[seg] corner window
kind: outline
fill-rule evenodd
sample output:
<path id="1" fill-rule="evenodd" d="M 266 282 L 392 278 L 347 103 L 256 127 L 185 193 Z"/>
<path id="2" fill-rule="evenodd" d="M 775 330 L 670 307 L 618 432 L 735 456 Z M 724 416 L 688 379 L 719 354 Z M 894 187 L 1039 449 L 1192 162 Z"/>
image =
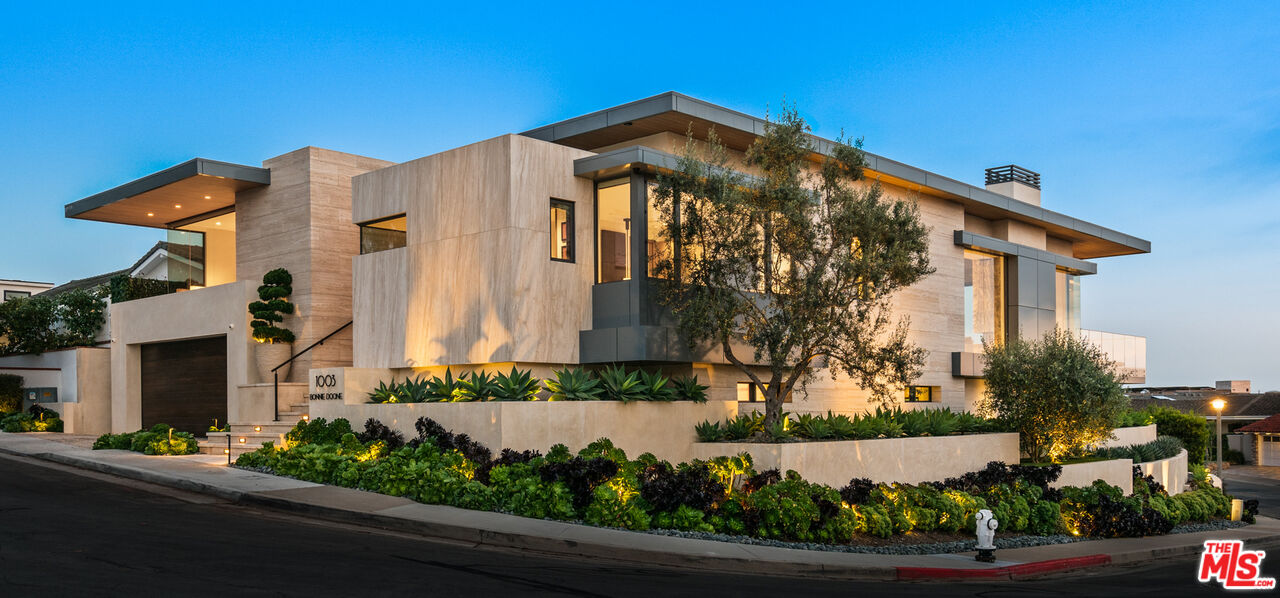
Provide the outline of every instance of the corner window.
<path id="1" fill-rule="evenodd" d="M 550 199 L 550 259 L 554 261 L 569 262 L 574 262 L 574 211 L 572 202 L 555 199 Z"/>
<path id="2" fill-rule="evenodd" d="M 404 214 L 388 218 L 359 224 L 360 230 L 360 253 L 365 254 L 405 247 L 407 242 L 407 220 Z"/>
<path id="3" fill-rule="evenodd" d="M 964 352 L 979 353 L 983 352 L 983 343 L 1001 343 L 1004 339 L 1004 280 L 1003 257 L 970 250 L 964 250 Z"/>
<path id="4" fill-rule="evenodd" d="M 1055 278 L 1056 293 L 1055 300 L 1056 325 L 1063 330 L 1078 332 L 1080 328 L 1080 276 L 1070 274 L 1063 270 L 1057 270 Z"/>
<path id="5" fill-rule="evenodd" d="M 922 386 L 909 386 L 904 391 L 904 402 L 932 402 L 935 400 L 936 392 L 940 391 L 940 387 Z"/>

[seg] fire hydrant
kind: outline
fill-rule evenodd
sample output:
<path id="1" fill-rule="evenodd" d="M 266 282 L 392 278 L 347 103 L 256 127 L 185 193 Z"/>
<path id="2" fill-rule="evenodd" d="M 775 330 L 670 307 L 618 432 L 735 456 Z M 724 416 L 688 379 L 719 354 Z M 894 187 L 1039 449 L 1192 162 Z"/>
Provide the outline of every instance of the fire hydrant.
<path id="1" fill-rule="evenodd" d="M 978 553 L 975 557 L 976 561 L 991 563 L 995 562 L 994 551 L 994 539 L 995 531 L 998 527 L 998 520 L 994 518 L 993 513 L 987 509 L 982 509 L 975 516 L 977 543 L 976 549 Z"/>

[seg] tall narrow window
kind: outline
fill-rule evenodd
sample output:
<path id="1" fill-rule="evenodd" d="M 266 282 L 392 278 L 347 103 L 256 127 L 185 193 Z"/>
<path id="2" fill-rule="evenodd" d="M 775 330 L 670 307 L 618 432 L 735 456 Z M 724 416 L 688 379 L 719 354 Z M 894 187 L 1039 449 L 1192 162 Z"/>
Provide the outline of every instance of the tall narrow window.
<path id="1" fill-rule="evenodd" d="M 407 219 L 405 215 L 401 215 L 360 224 L 360 254 L 366 254 L 404 247 L 407 243 Z"/>
<path id="2" fill-rule="evenodd" d="M 597 187 L 596 212 L 597 225 L 596 253 L 598 273 L 597 282 L 604 283 L 631 279 L 631 242 L 630 183 L 628 177 L 599 183 Z"/>
<path id="3" fill-rule="evenodd" d="M 1080 328 L 1080 283 L 1079 276 L 1070 274 L 1059 269 L 1056 273 L 1056 299 L 1055 304 L 1056 326 L 1064 330 L 1078 332 Z"/>
<path id="4" fill-rule="evenodd" d="M 552 199 L 550 203 L 550 257 L 553 261 L 574 262 L 574 217 L 573 204 L 567 201 Z"/>
<path id="5" fill-rule="evenodd" d="M 964 306 L 965 310 L 964 331 L 964 352 L 983 352 L 983 343 L 1003 343 L 1004 333 L 1004 284 L 1003 257 L 965 249 L 964 290 Z"/>
<path id="6" fill-rule="evenodd" d="M 167 281 L 185 284 L 187 288 L 199 288 L 205 286 L 205 234 L 201 232 L 171 229 L 167 233 Z"/>

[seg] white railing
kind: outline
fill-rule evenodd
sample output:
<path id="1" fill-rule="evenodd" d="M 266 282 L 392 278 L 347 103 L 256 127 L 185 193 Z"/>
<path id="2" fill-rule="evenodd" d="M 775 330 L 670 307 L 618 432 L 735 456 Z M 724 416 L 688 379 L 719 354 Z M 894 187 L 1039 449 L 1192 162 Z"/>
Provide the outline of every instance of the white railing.
<path id="1" fill-rule="evenodd" d="M 1107 357 L 1118 364 L 1121 372 L 1122 382 L 1128 384 L 1140 384 L 1146 382 L 1146 337 L 1081 329 L 1080 333 L 1083 338 L 1101 349 Z"/>

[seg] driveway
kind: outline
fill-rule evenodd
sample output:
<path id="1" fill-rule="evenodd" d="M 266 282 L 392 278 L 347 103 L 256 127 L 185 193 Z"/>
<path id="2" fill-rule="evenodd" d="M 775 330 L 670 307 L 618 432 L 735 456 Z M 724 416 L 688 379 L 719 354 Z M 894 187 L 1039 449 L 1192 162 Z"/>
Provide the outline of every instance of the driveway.
<path id="1" fill-rule="evenodd" d="M 1226 491 L 1237 498 L 1259 500 L 1259 513 L 1271 517 L 1280 517 L 1280 466 L 1236 465 L 1224 469 L 1223 479 Z"/>

